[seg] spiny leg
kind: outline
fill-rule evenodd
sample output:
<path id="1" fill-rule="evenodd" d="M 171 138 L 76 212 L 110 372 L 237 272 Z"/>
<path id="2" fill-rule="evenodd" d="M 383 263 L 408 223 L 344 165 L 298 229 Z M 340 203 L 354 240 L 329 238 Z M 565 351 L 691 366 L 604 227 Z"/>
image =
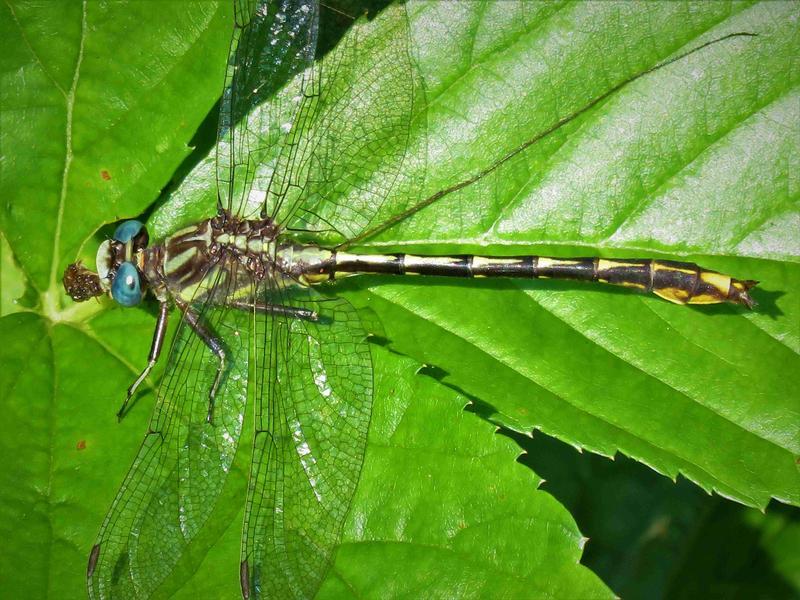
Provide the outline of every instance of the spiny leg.
<path id="1" fill-rule="evenodd" d="M 159 308 L 159 313 L 154 331 L 147 365 L 128 389 L 126 398 L 117 413 L 117 419 L 121 420 L 131 399 L 140 385 L 149 374 L 159 357 L 163 346 L 164 336 L 166 331 L 168 316 L 168 306 L 166 302 L 161 302 Z"/>
<path id="2" fill-rule="evenodd" d="M 206 422 L 211 423 L 213 419 L 214 405 L 215 399 L 225 368 L 226 355 L 222 343 L 202 322 L 199 314 L 197 313 L 185 302 L 176 300 L 176 303 L 183 313 L 184 318 L 186 322 L 192 330 L 215 355 L 219 361 L 213 383 L 209 392 L 207 417 Z"/>

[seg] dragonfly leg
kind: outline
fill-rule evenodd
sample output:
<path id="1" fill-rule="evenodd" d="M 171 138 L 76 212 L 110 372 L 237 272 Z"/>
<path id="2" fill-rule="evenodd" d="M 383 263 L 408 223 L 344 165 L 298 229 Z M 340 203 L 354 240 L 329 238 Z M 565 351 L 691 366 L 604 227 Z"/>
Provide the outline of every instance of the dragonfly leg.
<path id="1" fill-rule="evenodd" d="M 208 403 L 208 408 L 206 420 L 209 424 L 213 421 L 213 417 L 215 397 L 225 370 L 226 360 L 226 355 L 221 341 L 203 324 L 199 315 L 186 302 L 175 302 L 183 313 L 186 322 L 217 358 L 219 362 L 213 383 L 209 392 Z"/>
<path id="2" fill-rule="evenodd" d="M 118 420 L 121 420 L 131 399 L 140 385 L 149 374 L 151 370 L 159 358 L 162 348 L 167 325 L 168 313 L 168 306 L 166 302 L 161 302 L 159 308 L 159 312 L 148 358 L 148 364 L 139 375 L 130 387 L 128 388 L 126 398 L 117 413 Z"/>
<path id="3" fill-rule="evenodd" d="M 242 310 L 253 310 L 260 313 L 284 316 L 311 321 L 318 321 L 320 316 L 314 311 L 291 306 L 244 302 L 240 301 L 235 301 L 228 304 L 231 307 Z"/>

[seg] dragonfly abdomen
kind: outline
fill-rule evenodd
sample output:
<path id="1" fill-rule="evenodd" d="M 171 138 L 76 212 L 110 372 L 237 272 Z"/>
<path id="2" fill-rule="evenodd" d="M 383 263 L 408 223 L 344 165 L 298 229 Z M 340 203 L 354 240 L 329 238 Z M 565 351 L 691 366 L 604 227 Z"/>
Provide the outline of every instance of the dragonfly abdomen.
<path id="1" fill-rule="evenodd" d="M 557 258 L 538 256 L 492 257 L 470 255 L 448 256 L 425 256 L 406 254 L 380 255 L 366 255 L 332 252 L 325 261 L 305 271 L 306 282 L 313 283 L 359 273 L 468 277 L 551 278 L 604 283 L 637 289 L 642 292 L 651 292 L 671 302 L 679 304 L 709 304 L 729 302 L 750 307 L 754 304 L 747 291 L 758 282 L 741 280 L 686 262 L 649 259 L 607 259 L 595 257 L 569 258 Z"/>

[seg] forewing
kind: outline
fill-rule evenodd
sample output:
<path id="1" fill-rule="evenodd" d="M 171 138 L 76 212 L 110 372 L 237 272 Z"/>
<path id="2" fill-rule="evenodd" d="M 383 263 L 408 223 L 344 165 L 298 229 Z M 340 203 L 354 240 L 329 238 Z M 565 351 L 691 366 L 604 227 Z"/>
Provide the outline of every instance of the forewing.
<path id="1" fill-rule="evenodd" d="M 235 24 L 229 55 L 225 86 L 221 101 L 217 150 L 217 176 L 220 207 L 234 214 L 246 216 L 246 206 L 252 192 L 256 203 L 262 202 L 268 185 L 252 191 L 256 166 L 274 161 L 276 156 L 290 154 L 294 148 L 292 126 L 302 108 L 302 90 L 313 85 L 309 79 L 300 85 L 301 96 L 264 103 L 281 87 L 313 63 L 316 46 L 319 14 L 317 0 L 235 0 Z"/>
<path id="2" fill-rule="evenodd" d="M 224 484 L 236 452 L 245 409 L 248 356 L 247 346 L 252 324 L 252 314 L 216 307 L 209 302 L 195 305 L 204 323 L 224 344 L 228 364 L 216 396 L 213 424 L 206 423 L 209 394 L 219 363 L 207 346 L 183 320 L 178 328 L 170 350 L 168 364 L 159 389 L 157 403 L 142 445 L 106 517 L 91 555 L 88 576 L 90 598 L 148 598 L 172 570 L 212 511 Z M 223 295 L 231 283 L 216 276 L 213 271 L 206 280 Z"/>
<path id="3" fill-rule="evenodd" d="M 425 151 L 424 127 L 418 122 L 412 127 L 413 116 L 421 111 L 424 94 L 413 63 L 407 16 L 404 6 L 390 6 L 383 11 L 378 19 L 356 23 L 333 51 L 315 66 L 318 97 L 314 106 L 298 123 L 304 128 L 297 153 L 290 163 L 280 164 L 275 175 L 287 180 L 281 187 L 288 191 L 281 203 L 269 203 L 269 213 L 276 221 L 291 230 L 310 233 L 316 241 L 335 243 L 349 239 L 392 214 L 381 214 L 381 207 L 391 198 L 412 205 L 421 187 L 424 165 L 411 165 L 411 161 L 424 161 Z M 277 97 L 291 97 L 297 93 L 290 86 Z"/>
<path id="4" fill-rule="evenodd" d="M 263 356 L 267 364 L 259 365 L 255 417 L 256 430 L 245 518 L 241 571 L 244 594 L 259 598 L 305 598 L 313 596 L 327 570 L 351 504 L 360 475 L 372 407 L 372 364 L 365 331 L 354 309 L 344 299 L 324 299 L 308 289 L 270 297 L 271 302 L 317 311 L 318 322 L 274 316 L 256 320 L 257 356 Z"/>

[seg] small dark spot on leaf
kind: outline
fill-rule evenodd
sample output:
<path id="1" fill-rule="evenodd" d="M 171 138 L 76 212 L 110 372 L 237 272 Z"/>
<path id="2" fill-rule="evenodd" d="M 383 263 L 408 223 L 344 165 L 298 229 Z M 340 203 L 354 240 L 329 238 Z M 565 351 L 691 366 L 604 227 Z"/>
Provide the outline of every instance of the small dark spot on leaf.
<path id="1" fill-rule="evenodd" d="M 86 447 L 86 441 L 84 440 L 79 440 L 76 447 L 78 451 L 84 450 Z"/>
<path id="2" fill-rule="evenodd" d="M 107 181 L 111 179 L 111 177 L 110 173 L 106 170 L 102 170 L 101 173 L 101 177 L 105 180 Z"/>

